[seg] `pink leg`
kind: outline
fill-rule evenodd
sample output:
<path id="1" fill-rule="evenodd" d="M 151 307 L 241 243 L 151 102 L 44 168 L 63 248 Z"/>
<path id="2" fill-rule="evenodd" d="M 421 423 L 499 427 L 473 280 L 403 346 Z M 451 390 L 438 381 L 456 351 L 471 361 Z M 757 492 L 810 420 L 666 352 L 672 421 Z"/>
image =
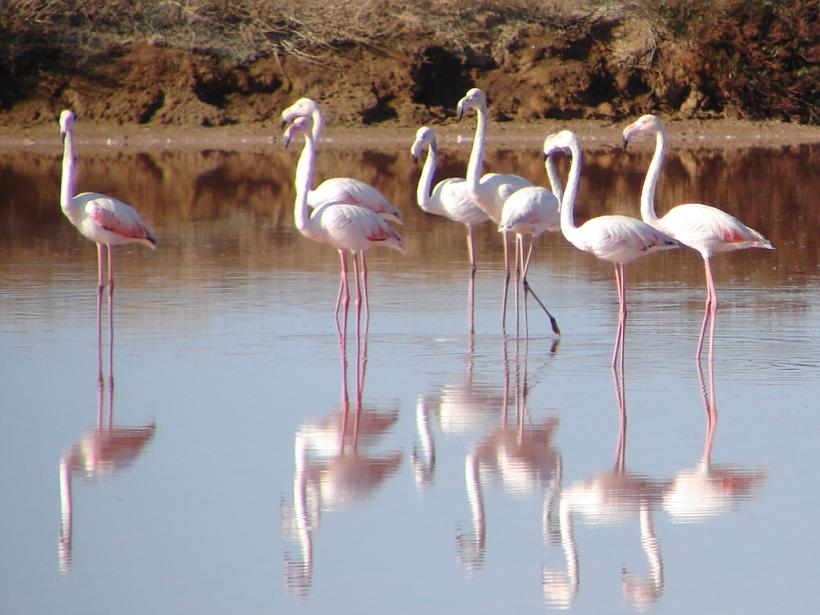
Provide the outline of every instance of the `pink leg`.
<path id="1" fill-rule="evenodd" d="M 114 338 L 113 315 L 113 294 L 114 290 L 113 261 L 113 252 L 111 246 L 107 246 L 108 266 L 108 302 L 109 324 L 109 362 L 108 366 L 109 384 L 109 389 L 113 391 L 113 358 Z"/>
<path id="2" fill-rule="evenodd" d="M 341 266 L 340 283 L 339 298 L 341 301 L 343 309 L 343 322 L 341 330 L 346 337 L 347 320 L 350 295 L 348 283 L 348 267 L 347 254 L 344 250 L 339 250 Z M 338 300 L 336 314 L 337 330 L 339 329 L 338 318 Z"/>
<path id="3" fill-rule="evenodd" d="M 474 285 L 476 268 L 474 240 L 471 226 L 466 224 L 467 234 L 467 246 L 470 265 L 470 277 L 468 283 L 468 326 L 470 334 L 474 333 Z"/>
<path id="4" fill-rule="evenodd" d="M 361 319 L 363 299 L 362 288 L 359 265 L 359 260 L 355 252 L 353 255 L 353 260 L 354 274 L 356 282 L 356 298 L 355 302 L 356 310 L 356 334 L 357 346 L 358 346 L 361 328 Z"/>
<path id="5" fill-rule="evenodd" d="M 505 276 L 504 283 L 502 305 L 502 332 L 506 332 L 506 312 L 508 293 L 508 286 L 510 277 L 510 273 L 508 249 L 508 241 L 507 232 L 503 233 L 502 232 L 504 256 Z"/>
<path id="6" fill-rule="evenodd" d="M 363 299 L 365 314 L 365 321 L 369 322 L 369 310 L 368 287 L 368 274 L 365 251 L 360 251 L 361 267 L 361 276 L 363 292 Z"/>
<path id="7" fill-rule="evenodd" d="M 340 281 L 334 313 L 338 323 L 338 315 L 346 284 L 346 277 L 345 273 L 346 269 L 346 254 L 343 250 L 339 250 L 340 261 L 341 265 L 340 272 Z"/>
<path id="8" fill-rule="evenodd" d="M 704 257 L 704 264 L 706 284 L 706 296 L 703 319 L 696 351 L 696 358 L 699 362 L 701 356 L 707 323 L 711 321 L 710 328 L 710 355 L 712 351 L 716 315 L 717 309 L 717 301 L 716 292 L 709 259 Z"/>
<path id="9" fill-rule="evenodd" d="M 560 329 L 556 320 L 548 310 L 544 304 L 532 290 L 527 279 L 528 270 L 534 246 L 535 237 L 531 237 L 527 257 L 524 263 L 523 270 L 522 285 L 523 287 L 525 307 L 528 293 L 533 296 L 533 297 L 549 318 L 552 330 L 556 335 L 560 335 Z"/>
<path id="10" fill-rule="evenodd" d="M 474 276 L 477 266 L 476 265 L 474 240 L 471 226 L 467 224 L 467 241 L 468 255 L 471 268 L 471 272 Z"/>
<path id="11" fill-rule="evenodd" d="M 619 358 L 622 365 L 623 362 L 623 342 L 625 330 L 626 313 L 625 283 L 623 265 L 619 264 L 614 264 L 616 288 L 619 304 L 618 323 L 616 331 L 615 344 L 611 364 L 614 367 Z"/>
<path id="12" fill-rule="evenodd" d="M 98 379 L 98 386 L 101 392 L 103 385 L 102 358 L 102 340 L 101 336 L 102 308 L 102 302 L 105 280 L 105 270 L 107 266 L 107 257 L 105 247 L 101 244 L 97 244 L 98 260 L 97 309 L 97 357 Z"/>
<path id="13" fill-rule="evenodd" d="M 520 324 L 519 320 L 520 316 L 519 301 L 519 289 L 521 281 L 522 267 L 521 263 L 522 261 L 521 255 L 523 254 L 522 239 L 520 235 L 516 233 L 514 249 L 515 261 L 515 284 L 514 297 L 515 311 L 516 337 L 520 337 Z"/>

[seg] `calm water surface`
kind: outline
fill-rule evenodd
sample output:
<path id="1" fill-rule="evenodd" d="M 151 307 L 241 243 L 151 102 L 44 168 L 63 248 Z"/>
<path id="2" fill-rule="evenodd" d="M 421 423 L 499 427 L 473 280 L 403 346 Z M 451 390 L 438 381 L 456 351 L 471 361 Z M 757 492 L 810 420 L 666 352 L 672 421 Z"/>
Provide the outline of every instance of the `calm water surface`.
<path id="1" fill-rule="evenodd" d="M 136 204 L 159 238 L 159 250 L 118 249 L 113 386 L 97 389 L 94 246 L 79 237 L 58 209 L 59 147 L 0 152 L 3 223 L 0 227 L 0 384 L 2 395 L 0 608 L 3 613 L 532 613 L 563 609 L 586 613 L 730 613 L 815 612 L 820 606 L 815 587 L 820 563 L 818 459 L 820 378 L 818 147 L 721 151 L 693 150 L 670 153 L 659 191 L 659 209 L 690 200 L 719 204 L 768 236 L 778 250 L 739 252 L 714 259 L 720 303 L 714 361 L 699 370 L 692 356 L 702 315 L 703 265 L 696 253 L 681 250 L 653 256 L 629 267 L 629 317 L 623 379 L 608 368 L 617 311 L 611 269 L 551 234 L 539 241 L 530 281 L 561 323 L 563 337 L 555 341 L 543 316 L 531 310 L 529 341 L 500 335 L 501 254 L 498 235 L 488 224 L 480 229 L 474 336 L 467 335 L 467 252 L 461 227 L 421 213 L 413 201 L 418 169 L 410 159 L 407 144 L 343 148 L 324 143 L 317 174 L 358 176 L 380 186 L 404 212 L 407 253 L 371 253 L 371 317 L 366 337 L 340 344 L 332 316 L 338 275 L 336 254 L 299 237 L 292 227 L 294 151 L 137 150 L 118 147 L 97 155 L 81 141 L 79 189 L 107 192 Z M 579 220 L 609 212 L 638 214 L 638 193 L 650 153 L 647 145 L 630 152 L 589 151 L 576 214 Z M 535 139 L 532 146 L 507 149 L 490 158 L 492 168 L 517 172 L 544 183 Z M 462 174 L 467 146 L 447 142 L 442 176 Z"/>

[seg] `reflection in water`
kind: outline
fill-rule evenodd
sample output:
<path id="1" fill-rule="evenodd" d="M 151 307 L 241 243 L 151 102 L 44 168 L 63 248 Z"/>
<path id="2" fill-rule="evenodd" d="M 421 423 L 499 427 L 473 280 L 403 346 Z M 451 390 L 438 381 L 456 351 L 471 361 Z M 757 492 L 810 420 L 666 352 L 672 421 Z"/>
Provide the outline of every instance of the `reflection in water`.
<path id="1" fill-rule="evenodd" d="M 140 455 L 155 434 L 155 424 L 153 420 L 144 426 L 130 427 L 113 425 L 113 389 L 111 379 L 105 388 L 101 382 L 98 389 L 97 426 L 87 431 L 61 458 L 59 466 L 60 488 L 61 526 L 58 551 L 60 569 L 65 572 L 71 568 L 73 541 L 73 527 L 74 513 L 72 491 L 73 474 L 88 480 L 101 480 L 130 466 Z M 108 395 L 108 408 L 107 417 L 104 421 L 104 393 L 107 389 Z"/>
<path id="2" fill-rule="evenodd" d="M 515 421 L 509 421 L 510 379 L 511 366 L 507 354 L 507 340 L 504 341 L 504 392 L 501 411 L 501 424 L 471 447 L 465 458 L 465 485 L 472 518 L 471 532 L 457 531 L 456 542 L 458 559 L 469 573 L 482 567 L 485 558 L 487 526 L 484 503 L 484 487 L 491 479 L 498 479 L 507 493 L 530 498 L 543 489 L 545 494 L 545 508 L 557 490 L 561 472 L 561 455 L 551 444 L 554 431 L 558 424 L 557 417 L 548 417 L 533 425 L 527 402 L 529 387 L 527 365 L 528 341 L 516 338 L 513 365 L 513 397 L 515 405 Z M 552 347 L 555 352 L 557 339 Z"/>
<path id="3" fill-rule="evenodd" d="M 703 521 L 731 511 L 738 501 L 751 499 L 766 478 L 766 471 L 754 468 L 723 464 L 712 464 L 711 457 L 713 442 L 717 421 L 713 365 L 711 361 L 707 362 L 708 376 L 708 392 L 705 384 L 701 365 L 699 360 L 696 365 L 706 416 L 706 427 L 703 451 L 700 461 L 696 466 L 678 471 L 663 498 L 663 506 L 673 522 L 683 523 Z"/>
<path id="4" fill-rule="evenodd" d="M 298 544 L 301 554 L 300 558 L 294 558 L 286 551 L 284 555 L 285 584 L 292 593 L 302 595 L 309 593 L 312 584 L 314 567 L 313 550 L 313 536 L 318 529 L 322 512 L 348 509 L 372 496 L 399 467 L 402 455 L 401 451 L 381 452 L 373 450 L 378 441 L 394 427 L 398 418 L 398 407 L 383 409 L 363 406 L 362 400 L 367 358 L 367 336 L 356 339 L 356 390 L 355 407 L 351 421 L 348 388 L 346 336 L 341 335 L 339 340 L 342 375 L 340 408 L 326 418 L 307 421 L 300 426 L 294 437 L 295 468 L 293 482 L 293 507 L 283 506 L 283 532 Z"/>
<path id="5" fill-rule="evenodd" d="M 644 608 L 653 605 L 661 595 L 664 583 L 662 558 L 652 519 L 652 509 L 660 504 L 666 485 L 666 481 L 653 480 L 643 475 L 627 471 L 625 466 L 626 430 L 627 422 L 623 371 L 613 368 L 613 379 L 619 415 L 619 424 L 613 469 L 598 473 L 590 479 L 577 481 L 562 489 L 559 500 L 558 517 L 560 540 L 566 560 L 565 570 L 544 566 L 542 580 L 545 600 L 550 606 L 569 609 L 580 588 L 580 557 L 576 547 L 573 524 L 574 516 L 580 515 L 586 523 L 593 525 L 622 525 L 638 514 L 640 526 L 641 545 L 647 558 L 649 573 L 641 575 L 622 570 L 621 583 L 624 595 L 635 607 Z M 552 514 L 544 517 L 548 524 L 553 524 Z"/>

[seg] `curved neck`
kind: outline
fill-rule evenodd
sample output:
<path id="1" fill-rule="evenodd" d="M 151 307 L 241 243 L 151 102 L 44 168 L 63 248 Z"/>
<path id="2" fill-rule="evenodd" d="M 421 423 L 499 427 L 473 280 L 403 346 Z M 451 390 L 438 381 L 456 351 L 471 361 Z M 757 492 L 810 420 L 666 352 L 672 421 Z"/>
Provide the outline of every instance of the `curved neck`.
<path id="1" fill-rule="evenodd" d="M 561 210 L 560 214 L 561 230 L 564 235 L 571 243 L 575 243 L 578 230 L 574 222 L 574 204 L 579 183 L 582 160 L 582 155 L 580 147 L 576 140 L 570 145 L 571 157 L 571 164 L 566 188 L 561 203 Z"/>
<path id="2" fill-rule="evenodd" d="M 422 210 L 428 213 L 439 213 L 439 210 L 431 200 L 431 188 L 437 164 L 437 145 L 434 139 L 429 143 L 428 150 L 428 154 L 422 169 L 417 188 L 417 203 Z"/>
<path id="3" fill-rule="evenodd" d="M 477 121 L 475 136 L 466 172 L 466 179 L 469 191 L 474 191 L 477 189 L 482 172 L 483 160 L 483 156 L 487 126 L 487 113 L 485 108 L 481 107 L 476 107 Z"/>
<path id="4" fill-rule="evenodd" d="M 73 221 L 77 212 L 74 211 L 73 197 L 75 188 L 75 165 L 73 135 L 70 129 L 64 135 L 64 150 L 62 164 L 60 202 L 61 207 L 65 214 Z"/>
<path id="5" fill-rule="evenodd" d="M 643 220 L 650 225 L 654 225 L 658 220 L 655 210 L 655 192 L 662 165 L 665 147 L 665 134 L 663 126 L 658 126 L 656 136 L 656 143 L 655 150 L 646 175 L 643 186 L 641 196 L 641 215 Z"/>
<path id="6" fill-rule="evenodd" d="M 548 156 L 545 161 L 545 166 L 552 193 L 554 194 L 560 203 L 563 197 L 563 186 L 552 156 Z"/>
<path id="7" fill-rule="evenodd" d="M 313 170 L 315 154 L 313 136 L 306 133 L 304 136 L 305 140 L 302 152 L 299 158 L 295 174 L 294 182 L 296 193 L 294 208 L 294 219 L 297 229 L 305 235 L 309 220 L 308 205 L 308 194 L 310 187 Z"/>
<path id="8" fill-rule="evenodd" d="M 312 122 L 313 120 L 312 137 L 314 143 L 318 143 L 320 138 L 323 127 L 323 118 L 320 110 L 317 105 L 313 110 L 311 114 Z"/>

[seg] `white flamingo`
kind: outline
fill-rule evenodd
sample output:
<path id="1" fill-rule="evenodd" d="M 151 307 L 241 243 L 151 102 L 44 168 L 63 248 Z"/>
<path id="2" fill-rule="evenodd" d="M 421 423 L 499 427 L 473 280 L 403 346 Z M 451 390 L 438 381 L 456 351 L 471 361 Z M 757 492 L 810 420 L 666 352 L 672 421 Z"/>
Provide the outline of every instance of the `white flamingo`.
<path id="1" fill-rule="evenodd" d="M 666 234 L 639 220 L 621 215 L 606 215 L 592 218 L 579 227 L 574 224 L 574 205 L 580 177 L 582 155 L 577 136 L 570 131 L 564 130 L 546 137 L 544 145 L 544 154 L 549 157 L 558 151 L 567 150 L 571 153 L 571 165 L 566 189 L 563 195 L 560 214 L 561 230 L 567 240 L 580 250 L 590 253 L 603 260 L 613 263 L 616 288 L 619 300 L 619 318 L 611 365 L 615 366 L 618 356 L 623 363 L 623 343 L 627 311 L 626 306 L 626 284 L 624 267 L 634 259 L 661 250 L 680 247 L 680 243 Z"/>
<path id="2" fill-rule="evenodd" d="M 552 157 L 545 157 L 545 165 L 551 189 L 539 186 L 527 186 L 514 192 L 503 204 L 499 226 L 499 232 L 516 234 L 516 285 L 515 294 L 516 316 L 516 331 L 518 335 L 518 322 L 519 282 L 524 287 L 524 304 L 525 326 L 528 335 L 527 305 L 527 293 L 530 292 L 548 316 L 554 333 L 561 335 L 557 322 L 537 296 L 530 288 L 527 279 L 527 274 L 536 238 L 546 231 L 560 231 L 560 221 L 559 212 L 563 189 Z M 524 257 L 524 235 L 530 235 L 529 249 Z"/>
<path id="3" fill-rule="evenodd" d="M 294 216 L 297 229 L 305 236 L 315 241 L 329 244 L 339 251 L 341 263 L 340 293 L 335 310 L 338 316 L 339 299 L 343 299 L 346 317 L 349 300 L 349 291 L 347 283 L 347 252 L 352 252 L 357 294 L 357 333 L 362 303 L 362 291 L 366 295 L 367 278 L 360 278 L 357 256 L 373 246 L 383 245 L 403 252 L 403 244 L 401 236 L 373 211 L 360 206 L 342 202 L 322 204 L 309 214 L 307 199 L 313 172 L 315 153 L 312 131 L 314 122 L 308 117 L 297 117 L 285 132 L 284 141 L 286 147 L 298 135 L 304 135 L 304 146 L 297 165 L 295 176 L 296 197 L 294 207 Z"/>
<path id="4" fill-rule="evenodd" d="M 700 358 L 707 322 L 711 320 L 711 330 L 713 335 L 718 302 L 710 262 L 711 257 L 716 253 L 732 251 L 752 247 L 773 249 L 772 244 L 759 232 L 747 226 L 733 216 L 717 208 L 708 205 L 689 203 L 675 206 L 659 219 L 655 211 L 655 192 L 663 161 L 665 146 L 665 130 L 662 121 L 654 115 L 644 115 L 623 130 L 624 147 L 637 134 L 654 131 L 656 135 L 656 147 L 643 186 L 641 196 L 641 214 L 644 221 L 700 253 L 704 261 L 706 284 L 706 297 L 704 315 L 695 357 Z"/>
<path id="5" fill-rule="evenodd" d="M 375 212 L 388 221 L 403 224 L 401 213 L 379 190 L 363 181 L 347 177 L 326 178 L 316 188 L 310 190 L 307 195 L 308 207 L 315 209 L 323 204 L 342 202 L 367 208 Z M 283 126 L 290 123 L 298 117 L 310 117 L 313 121 L 312 133 L 314 146 L 318 144 L 324 123 L 319 104 L 309 98 L 300 98 L 280 114 Z M 360 252 L 361 274 L 363 283 L 365 312 L 369 316 L 369 304 L 367 294 L 367 266 L 365 254 Z M 340 285 L 336 309 L 337 314 L 343 289 Z"/>
<path id="6" fill-rule="evenodd" d="M 429 127 L 421 127 L 417 131 L 410 151 L 415 161 L 419 161 L 426 147 L 427 153 L 417 187 L 417 204 L 424 212 L 444 217 L 464 225 L 467 233 L 467 244 L 471 278 L 468 294 L 468 319 L 470 332 L 474 332 L 473 315 L 473 284 L 476 268 L 474 239 L 472 230 L 474 226 L 488 221 L 489 217 L 477 205 L 471 196 L 465 178 L 449 178 L 441 180 L 431 189 L 438 160 L 438 149 L 437 142 L 433 129 Z"/>
<path id="7" fill-rule="evenodd" d="M 477 122 L 475 135 L 466 173 L 466 180 L 470 194 L 477 204 L 495 224 L 500 224 L 504 202 L 516 191 L 527 186 L 532 186 L 532 182 L 518 175 L 491 173 L 482 174 L 484 152 L 488 122 L 486 94 L 480 88 L 471 88 L 457 104 L 457 115 L 460 120 L 471 108 L 476 110 Z M 502 303 L 502 329 L 505 330 L 506 310 L 510 272 L 508 249 L 508 233 L 501 230 L 503 242 L 505 270 L 505 276 Z"/>
<path id="8" fill-rule="evenodd" d="M 75 116 L 71 110 L 62 110 L 59 123 L 64 146 L 61 182 L 60 202 L 63 213 L 81 234 L 97 244 L 98 268 L 97 307 L 98 365 L 101 358 L 101 315 L 103 290 L 106 284 L 104 271 L 107 267 L 110 354 L 113 353 L 113 293 L 114 283 L 112 246 L 130 243 L 141 243 L 153 249 L 157 246 L 154 235 L 135 209 L 120 200 L 101 193 L 85 192 L 73 196 L 76 182 L 74 139 L 73 132 Z"/>

